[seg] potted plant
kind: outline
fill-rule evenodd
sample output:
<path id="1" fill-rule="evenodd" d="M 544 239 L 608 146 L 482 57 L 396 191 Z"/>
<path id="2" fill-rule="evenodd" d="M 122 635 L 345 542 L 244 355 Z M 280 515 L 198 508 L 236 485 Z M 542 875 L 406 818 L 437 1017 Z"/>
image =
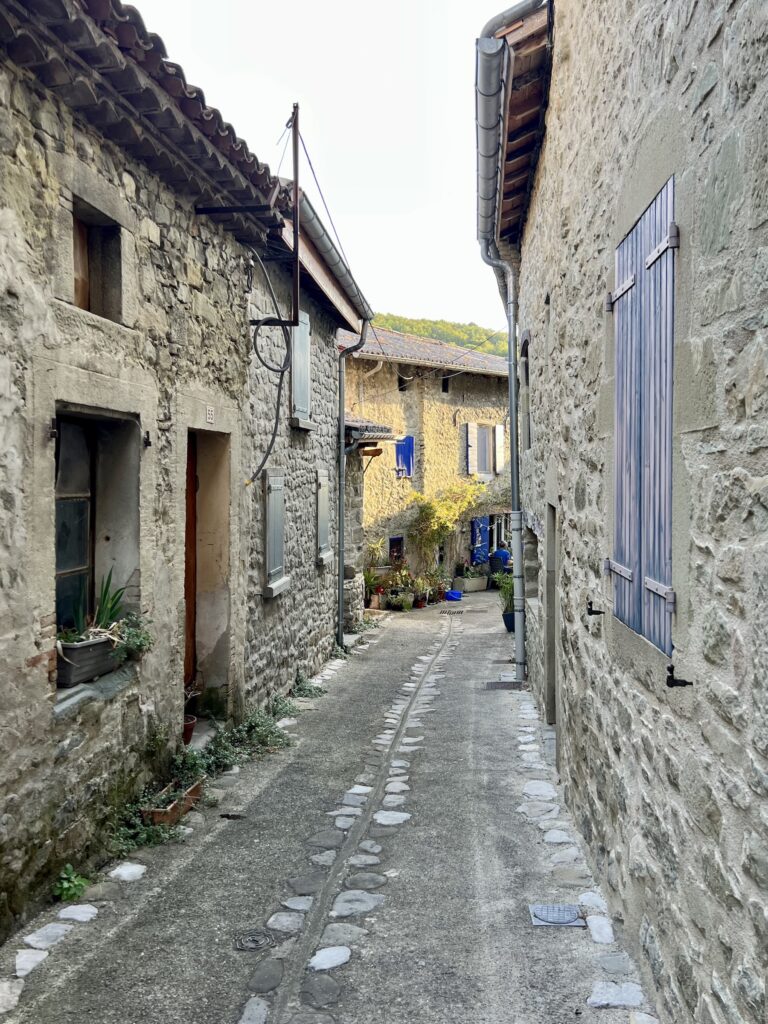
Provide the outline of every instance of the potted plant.
<path id="1" fill-rule="evenodd" d="M 198 688 L 193 683 L 185 687 L 184 692 L 184 710 L 185 710 L 183 722 L 183 742 L 186 747 L 191 743 L 197 720 L 197 716 L 187 712 L 187 706 L 193 698 L 200 696 L 202 690 Z"/>
<path id="2" fill-rule="evenodd" d="M 499 599 L 502 609 L 502 617 L 506 628 L 508 632 L 514 632 L 514 578 L 511 573 L 499 572 L 494 574 L 492 578 L 498 587 Z"/>
<path id="3" fill-rule="evenodd" d="M 414 580 L 414 607 L 418 608 L 422 608 L 426 607 L 430 590 L 430 583 L 426 576 L 417 576 Z"/>
<path id="4" fill-rule="evenodd" d="M 414 603 L 414 597 L 413 593 L 406 591 L 402 591 L 397 594 L 390 594 L 388 598 L 388 607 L 393 610 L 402 611 L 408 611 L 412 610 Z"/>
<path id="5" fill-rule="evenodd" d="M 466 569 L 464 580 L 464 591 L 468 593 L 482 591 L 487 589 L 488 581 L 488 575 L 484 568 L 477 566 L 473 566 Z"/>
<path id="6" fill-rule="evenodd" d="M 102 580 L 94 613 L 88 620 L 81 605 L 75 609 L 73 626 L 60 630 L 57 634 L 57 686 L 67 688 L 91 680 L 112 671 L 128 657 L 137 658 L 151 648 L 154 640 L 141 618 L 132 612 L 122 617 L 122 600 L 126 588 L 112 588 L 112 569 Z"/>
<path id="7" fill-rule="evenodd" d="M 379 577 L 370 566 L 363 571 L 364 591 L 364 605 L 367 609 L 371 607 L 373 596 L 379 583 Z"/>

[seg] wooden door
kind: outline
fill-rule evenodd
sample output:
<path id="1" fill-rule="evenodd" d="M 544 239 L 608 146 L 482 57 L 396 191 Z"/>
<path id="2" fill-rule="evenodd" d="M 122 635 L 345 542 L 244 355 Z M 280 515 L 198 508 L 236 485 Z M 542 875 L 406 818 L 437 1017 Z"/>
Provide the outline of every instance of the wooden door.
<path id="1" fill-rule="evenodd" d="M 196 671 L 196 604 L 197 582 L 197 489 L 198 485 L 197 468 L 197 439 L 195 434 L 190 432 L 188 436 L 186 483 L 185 569 L 185 642 L 184 681 L 185 687 L 194 682 Z"/>

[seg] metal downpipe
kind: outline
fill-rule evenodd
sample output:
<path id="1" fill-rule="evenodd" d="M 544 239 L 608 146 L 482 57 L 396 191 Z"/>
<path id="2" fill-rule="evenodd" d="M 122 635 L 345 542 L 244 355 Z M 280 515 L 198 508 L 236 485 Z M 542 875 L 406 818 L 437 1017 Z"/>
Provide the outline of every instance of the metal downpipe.
<path id="1" fill-rule="evenodd" d="M 484 241 L 481 245 L 481 255 L 484 262 L 495 269 L 504 271 L 505 275 L 508 342 L 507 348 L 510 437 L 511 524 L 514 589 L 513 601 L 515 630 L 514 657 L 516 682 L 524 683 L 526 666 L 525 635 L 525 611 L 522 524 L 522 512 L 520 502 L 519 466 L 518 413 L 516 328 L 517 324 L 517 289 L 519 265 L 519 257 L 509 261 L 490 255 L 490 242 Z"/>
<path id="2" fill-rule="evenodd" d="M 345 380 L 346 358 L 364 345 L 370 322 L 366 318 L 362 323 L 360 338 L 355 345 L 345 348 L 339 353 L 338 370 L 339 420 L 338 453 L 339 467 L 338 476 L 337 513 L 337 534 L 338 538 L 337 553 L 338 572 L 337 589 L 337 633 L 336 638 L 338 646 L 343 648 L 344 628 L 344 569 L 345 547 L 345 492 L 346 470 L 345 419 Z"/>

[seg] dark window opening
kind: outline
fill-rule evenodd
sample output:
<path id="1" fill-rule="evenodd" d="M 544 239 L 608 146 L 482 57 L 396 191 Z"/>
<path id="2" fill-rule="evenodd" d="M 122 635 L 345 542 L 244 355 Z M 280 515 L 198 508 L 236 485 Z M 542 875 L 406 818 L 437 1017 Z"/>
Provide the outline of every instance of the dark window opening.
<path id="1" fill-rule="evenodd" d="M 450 379 L 452 375 L 446 372 L 442 373 L 441 388 L 443 394 L 448 394 L 450 389 Z"/>
<path id="2" fill-rule="evenodd" d="M 401 536 L 389 537 L 389 563 L 392 564 L 402 561 L 404 557 L 404 538 Z"/>
<path id="3" fill-rule="evenodd" d="M 74 301 L 76 306 L 110 320 L 120 322 L 122 314 L 122 271 L 120 226 L 81 200 L 75 198 L 73 208 L 73 247 Z"/>
<path id="4" fill-rule="evenodd" d="M 57 629 L 80 628 L 94 612 L 94 597 L 104 579 L 112 569 L 112 587 L 126 587 L 123 599 L 123 611 L 139 611 L 139 475 L 140 429 L 136 420 L 80 415 L 59 415 L 57 419 L 55 498 L 55 572 Z"/>

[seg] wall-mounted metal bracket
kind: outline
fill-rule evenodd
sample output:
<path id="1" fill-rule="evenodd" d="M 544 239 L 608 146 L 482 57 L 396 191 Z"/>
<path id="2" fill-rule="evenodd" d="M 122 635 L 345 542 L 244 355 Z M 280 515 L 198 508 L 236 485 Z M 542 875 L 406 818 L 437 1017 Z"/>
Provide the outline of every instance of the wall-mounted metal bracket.
<path id="1" fill-rule="evenodd" d="M 48 435 L 51 440 L 56 440 L 59 435 L 57 421 L 55 417 L 51 419 L 50 424 L 49 431 Z"/>
<path id="2" fill-rule="evenodd" d="M 668 688 L 678 687 L 693 686 L 693 682 L 682 679 L 676 678 L 675 675 L 674 665 L 670 663 L 667 665 L 666 674 L 666 684 Z"/>
<path id="3" fill-rule="evenodd" d="M 152 446 L 152 443 L 150 435 L 149 430 L 145 430 L 143 437 L 143 444 L 144 448 L 148 448 Z"/>
<path id="4" fill-rule="evenodd" d="M 598 616 L 606 614 L 603 610 L 598 610 L 593 607 L 592 599 L 587 599 L 587 616 Z"/>

